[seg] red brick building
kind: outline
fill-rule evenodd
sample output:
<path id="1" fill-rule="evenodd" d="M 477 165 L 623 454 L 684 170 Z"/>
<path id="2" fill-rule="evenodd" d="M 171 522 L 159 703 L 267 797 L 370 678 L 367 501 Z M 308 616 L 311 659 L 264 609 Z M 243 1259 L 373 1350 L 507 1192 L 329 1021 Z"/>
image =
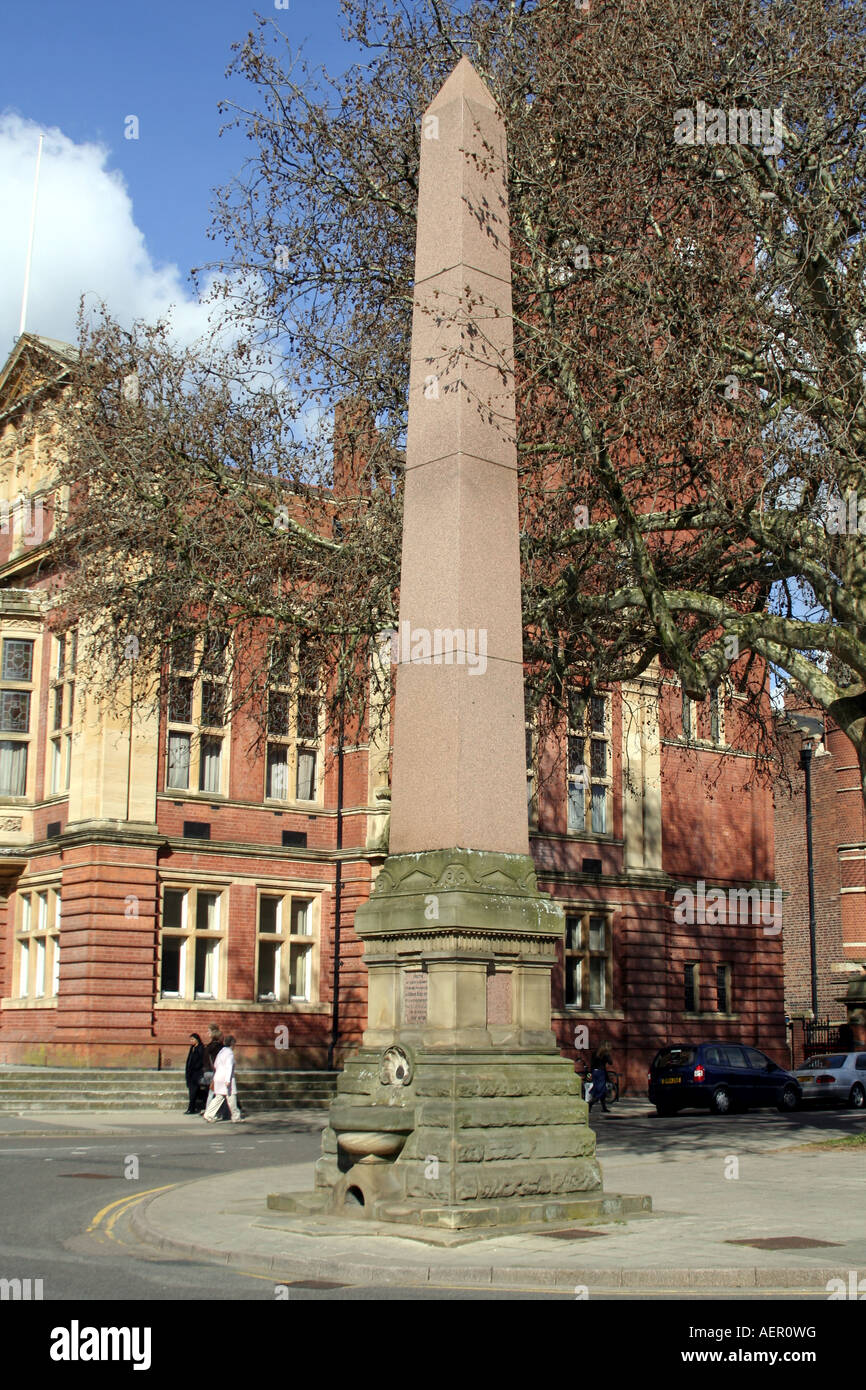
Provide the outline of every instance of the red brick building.
<path id="1" fill-rule="evenodd" d="M 52 633 L 47 581 L 54 499 L 63 499 L 62 448 L 39 423 L 44 402 L 63 387 L 71 359 L 67 346 L 24 334 L 0 376 L 0 816 L 0 1061 L 153 1066 L 184 1057 L 189 1033 L 214 1020 L 237 1035 L 246 1066 L 324 1066 L 360 1042 L 365 1020 L 365 971 L 351 923 L 387 850 L 388 747 L 361 740 L 336 755 L 333 735 L 315 714 L 315 691 L 294 697 L 282 727 L 255 753 L 242 712 L 222 723 L 221 653 L 174 655 L 172 696 L 158 712 L 106 713 L 75 692 L 85 642 Z M 775 886 L 772 796 L 756 782 L 735 694 L 727 689 L 698 709 L 674 682 L 664 683 L 660 709 L 653 679 L 584 700 L 575 697 L 561 741 L 542 743 L 528 730 L 528 801 L 539 884 L 563 905 L 567 922 L 553 984 L 552 1025 L 564 1052 L 574 1055 L 607 1040 L 632 1089 L 643 1090 L 647 1063 L 668 1040 L 729 1038 L 757 1045 L 784 1060 L 782 940 L 772 905 Z"/>
<path id="2" fill-rule="evenodd" d="M 854 1016 L 866 1001 L 866 991 L 849 990 L 850 984 L 866 979 L 866 824 L 858 760 L 852 743 L 831 721 L 827 720 L 823 740 L 817 742 L 811 760 L 812 825 L 818 1017 L 841 1023 Z M 776 874 L 784 895 L 785 1011 L 792 1020 L 811 1017 L 812 1007 L 806 828 L 805 775 L 800 756 L 802 737 L 796 729 L 782 723 L 785 775 L 775 791 Z M 821 712 L 803 709 L 813 717 Z M 790 712 L 796 717 L 795 701 Z"/>

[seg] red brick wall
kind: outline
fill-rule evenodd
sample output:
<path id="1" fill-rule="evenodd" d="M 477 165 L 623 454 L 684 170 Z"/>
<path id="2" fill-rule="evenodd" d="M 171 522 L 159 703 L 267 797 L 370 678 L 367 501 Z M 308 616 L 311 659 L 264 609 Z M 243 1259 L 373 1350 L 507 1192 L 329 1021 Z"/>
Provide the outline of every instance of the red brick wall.
<path id="1" fill-rule="evenodd" d="M 781 780 L 776 789 L 776 849 L 778 882 L 784 890 L 783 917 L 785 1008 L 790 1016 L 807 1014 L 812 1006 L 812 974 L 809 950 L 809 902 L 806 833 L 805 775 L 799 765 L 801 734 L 785 735 L 783 764 L 791 785 L 790 793 Z M 837 997 L 845 992 L 844 977 L 829 968 L 844 959 L 840 902 L 840 860 L 837 855 L 841 840 L 840 811 L 843 805 L 839 786 L 849 779 L 841 769 L 847 760 L 836 735 L 829 740 L 830 755 L 812 759 L 812 840 L 815 869 L 815 913 L 817 969 L 817 1010 L 820 1016 L 843 1017 L 845 1012 Z M 862 800 L 859 796 L 859 814 L 862 818 Z M 851 807 L 844 814 L 845 819 L 851 815 Z"/>

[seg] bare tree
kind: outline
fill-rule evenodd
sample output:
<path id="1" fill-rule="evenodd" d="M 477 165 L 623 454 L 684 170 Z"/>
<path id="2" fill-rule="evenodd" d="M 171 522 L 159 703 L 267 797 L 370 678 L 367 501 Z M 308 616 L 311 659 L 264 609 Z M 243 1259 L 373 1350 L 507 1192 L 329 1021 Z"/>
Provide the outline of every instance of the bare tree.
<path id="1" fill-rule="evenodd" d="M 473 61 L 503 109 L 508 126 L 525 581 L 526 654 L 533 703 L 557 712 L 573 684 L 593 688 L 654 670 L 675 674 L 695 700 L 726 678 L 750 692 L 757 720 L 766 718 L 767 668 L 799 684 L 853 739 L 866 778 L 866 590 L 862 536 L 866 529 L 864 358 L 864 8 L 844 0 L 661 0 L 401 5 L 344 0 L 348 36 L 365 57 L 336 80 L 307 71 L 271 21 L 262 20 L 237 50 L 232 68 L 249 82 L 250 102 L 228 114 L 250 139 L 250 162 L 218 199 L 213 236 L 226 247 L 218 305 L 236 337 L 223 353 L 172 352 L 163 329 L 139 327 L 127 338 L 108 320 L 84 339 L 69 471 L 78 505 L 69 512 L 66 560 L 73 568 L 70 600 L 110 642 L 134 624 L 153 651 L 186 610 L 219 628 L 265 623 L 312 632 L 341 666 L 342 699 L 360 701 L 371 646 L 395 618 L 420 115 L 462 52 Z M 349 488 L 323 427 L 344 400 L 361 441 Z"/>

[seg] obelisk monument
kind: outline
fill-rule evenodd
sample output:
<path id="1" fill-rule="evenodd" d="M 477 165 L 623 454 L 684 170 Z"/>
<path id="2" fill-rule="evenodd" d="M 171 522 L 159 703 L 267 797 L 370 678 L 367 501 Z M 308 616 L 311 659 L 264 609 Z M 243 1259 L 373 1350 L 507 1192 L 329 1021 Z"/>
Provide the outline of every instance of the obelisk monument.
<path id="1" fill-rule="evenodd" d="M 422 129 L 398 641 L 390 853 L 459 847 L 527 855 L 528 839 L 510 249 L 504 125 L 492 97 L 467 59 L 462 59 L 422 118 Z"/>
<path id="2" fill-rule="evenodd" d="M 604 1194 L 580 1085 L 570 1062 L 560 1057 L 550 1025 L 550 976 L 563 930 L 562 910 L 538 890 L 528 840 L 509 233 L 505 128 L 494 99 L 464 57 L 422 118 L 420 175 L 399 629 L 395 639 L 396 685 L 390 851 L 369 899 L 355 914 L 369 981 L 368 1024 L 362 1048 L 347 1061 L 331 1110 L 317 1171 L 317 1200 L 286 1196 L 268 1199 L 272 1206 L 455 1229 L 622 1214 L 620 1199 Z"/>

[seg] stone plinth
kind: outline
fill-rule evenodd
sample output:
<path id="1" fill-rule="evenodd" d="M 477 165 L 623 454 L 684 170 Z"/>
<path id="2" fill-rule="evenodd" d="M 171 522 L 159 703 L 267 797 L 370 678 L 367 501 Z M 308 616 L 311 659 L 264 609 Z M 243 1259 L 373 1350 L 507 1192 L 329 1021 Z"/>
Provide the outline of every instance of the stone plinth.
<path id="1" fill-rule="evenodd" d="M 463 58 L 423 116 L 396 687 L 390 851 L 369 901 L 355 913 L 368 973 L 368 1024 L 362 1048 L 340 1076 L 312 1195 L 270 1199 L 280 1210 L 313 1211 L 457 1231 L 621 1213 L 623 1203 L 604 1195 L 585 1103 L 572 1064 L 559 1056 L 550 1024 L 550 977 L 564 929 L 562 910 L 539 891 L 528 844 L 517 470 L 505 131 L 497 105 L 467 60 Z"/>
<path id="2" fill-rule="evenodd" d="M 320 1210 L 453 1230 L 585 1217 L 587 1198 L 601 1193 L 601 1175 L 580 1083 L 571 1064 L 559 1056 L 550 1026 L 550 972 L 562 927 L 561 909 L 538 891 L 531 857 L 466 850 L 450 850 L 392 856 L 386 861 L 369 902 L 357 911 L 355 929 L 364 941 L 369 980 L 369 1023 L 362 1049 L 346 1063 L 332 1104 L 316 1179 Z M 272 1199 L 282 1210 L 310 1210 L 309 1200 Z"/>

